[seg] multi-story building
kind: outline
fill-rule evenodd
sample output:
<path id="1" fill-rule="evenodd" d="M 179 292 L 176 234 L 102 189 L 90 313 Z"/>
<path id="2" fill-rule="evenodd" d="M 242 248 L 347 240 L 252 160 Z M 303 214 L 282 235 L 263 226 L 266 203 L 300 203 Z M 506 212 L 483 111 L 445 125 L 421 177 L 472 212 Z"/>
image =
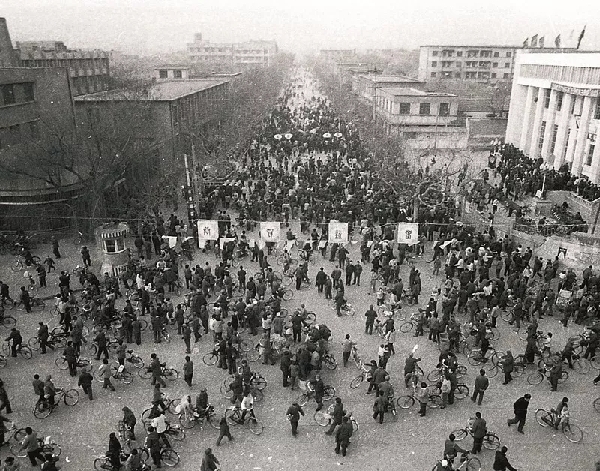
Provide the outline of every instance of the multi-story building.
<path id="1" fill-rule="evenodd" d="M 426 83 L 404 76 L 394 76 L 374 74 L 362 74 L 353 76 L 352 81 L 352 91 L 362 100 L 372 104 L 373 98 L 377 90 L 383 88 L 407 88 L 422 89 Z"/>
<path id="2" fill-rule="evenodd" d="M 418 77 L 419 81 L 426 81 L 450 79 L 457 80 L 468 80 L 484 82 L 510 81 L 513 77 L 515 53 L 521 47 L 513 46 L 453 46 L 429 45 L 420 47 Z"/>
<path id="3" fill-rule="evenodd" d="M 190 69 L 188 66 L 168 65 L 164 65 L 154 69 L 154 78 L 161 81 L 164 80 L 186 80 L 190 78 Z"/>
<path id="4" fill-rule="evenodd" d="M 515 65 L 515 75 L 512 87 L 506 141 L 518 147 L 532 159 L 542 158 L 557 170 L 567 162 L 572 174 L 588 176 L 593 183 L 600 183 L 600 56 L 600 52 L 573 51 L 569 52 L 560 51 L 527 49 L 518 53 Z"/>
<path id="5" fill-rule="evenodd" d="M 402 136 L 409 147 L 428 148 L 467 148 L 468 134 L 466 127 L 453 125 L 457 118 L 458 110 L 458 97 L 454 94 L 424 91 L 413 88 L 403 88 L 382 88 L 376 90 L 375 101 L 375 108 L 376 118 L 382 120 L 387 132 L 390 134 Z"/>
<path id="6" fill-rule="evenodd" d="M 230 84 L 224 80 L 193 80 L 160 81 L 147 88 L 132 90 L 113 90 L 75 97 L 75 107 L 78 125 L 82 127 L 101 127 L 109 123 L 115 126 L 128 129 L 136 147 L 143 148 L 145 152 L 151 151 L 151 161 L 148 165 L 162 165 L 164 169 L 180 163 L 183 153 L 188 152 L 192 143 L 209 134 L 211 129 L 220 125 Z"/>
<path id="7" fill-rule="evenodd" d="M 272 65 L 274 59 L 278 52 L 277 42 L 273 41 L 255 40 L 239 43 L 212 43 L 202 38 L 202 34 L 199 33 L 194 36 L 194 42 L 188 44 L 187 47 L 190 59 L 198 68 L 209 68 L 214 71 L 231 71 L 259 67 L 267 67 Z"/>
<path id="8" fill-rule="evenodd" d="M 101 50 L 70 50 L 60 41 L 29 41 L 16 43 L 20 61 L 22 67 L 64 67 L 68 69 L 72 84 L 72 92 L 74 96 L 105 90 L 109 88 L 109 53 Z"/>

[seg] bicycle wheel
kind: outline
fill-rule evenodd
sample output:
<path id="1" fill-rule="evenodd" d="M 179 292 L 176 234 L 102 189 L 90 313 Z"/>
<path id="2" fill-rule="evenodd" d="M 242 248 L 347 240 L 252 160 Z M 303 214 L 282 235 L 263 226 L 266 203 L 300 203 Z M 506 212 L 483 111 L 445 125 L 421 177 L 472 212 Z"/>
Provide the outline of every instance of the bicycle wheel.
<path id="1" fill-rule="evenodd" d="M 456 373 L 457 379 L 459 379 L 463 377 L 467 374 L 467 367 L 463 365 L 458 365 L 456 369 Z"/>
<path id="2" fill-rule="evenodd" d="M 254 362 L 258 360 L 260 355 L 259 356 L 258 350 L 254 348 L 249 351 L 245 353 L 245 357 L 248 361 L 253 362 Z"/>
<path id="3" fill-rule="evenodd" d="M 540 384 L 543 380 L 544 376 L 540 371 L 536 371 L 528 375 L 527 380 L 528 384 L 532 385 L 536 385 Z"/>
<path id="4" fill-rule="evenodd" d="M 535 417 L 536 421 L 540 426 L 544 427 L 548 427 L 552 425 L 553 425 L 553 420 L 551 414 L 543 409 L 537 409 L 535 413 Z"/>
<path id="5" fill-rule="evenodd" d="M 481 463 L 479 459 L 475 457 L 472 457 L 467 459 L 466 466 L 466 471 L 480 471 L 481 469 Z"/>
<path id="6" fill-rule="evenodd" d="M 19 349 L 19 353 L 23 358 L 27 359 L 31 359 L 32 357 L 32 349 L 27 346 L 22 346 L 20 350 Z"/>
<path id="7" fill-rule="evenodd" d="M 164 372 L 164 376 L 167 380 L 172 381 L 176 381 L 174 380 L 178 379 L 178 372 L 176 369 L 172 368 L 165 368 Z"/>
<path id="8" fill-rule="evenodd" d="M 457 429 L 451 432 L 453 434 L 454 434 L 456 440 L 459 441 L 464 439 L 468 436 L 468 432 L 464 428 L 462 429 Z"/>
<path id="9" fill-rule="evenodd" d="M 525 367 L 524 364 L 515 364 L 513 370 L 512 374 L 514 377 L 518 377 L 522 376 L 525 371 Z"/>
<path id="10" fill-rule="evenodd" d="M 254 378 L 251 380 L 251 384 L 256 388 L 260 390 L 266 389 L 267 385 L 267 380 L 263 377 L 259 375 L 258 376 Z"/>
<path id="11" fill-rule="evenodd" d="M 563 433 L 568 440 L 573 443 L 578 443 L 582 441 L 583 437 L 583 433 L 579 426 L 570 423 L 562 429 Z"/>
<path id="12" fill-rule="evenodd" d="M 324 358 L 324 363 L 325 367 L 329 370 L 335 370 L 338 366 L 337 362 L 333 356 L 329 355 Z"/>
<path id="13" fill-rule="evenodd" d="M 249 419 L 249 428 L 252 433 L 256 435 L 261 435 L 264 429 L 264 425 L 259 420 L 255 419 Z"/>
<path id="14" fill-rule="evenodd" d="M 437 369 L 433 370 L 427 375 L 427 380 L 431 383 L 437 383 L 441 378 L 441 374 L 439 370 Z"/>
<path id="15" fill-rule="evenodd" d="M 413 323 L 409 321 L 407 322 L 405 322 L 400 325 L 399 330 L 404 333 L 406 333 L 410 332 L 413 328 Z"/>
<path id="16" fill-rule="evenodd" d="M 492 368 L 488 369 L 486 373 L 489 379 L 496 377 L 500 371 L 500 367 L 496 365 L 495 364 Z"/>
<path id="17" fill-rule="evenodd" d="M 300 406 L 304 406 L 308 403 L 309 399 L 309 397 L 305 392 L 298 397 L 297 402 Z"/>
<path id="18" fill-rule="evenodd" d="M 141 326 L 140 330 L 143 331 L 145 331 L 148 327 L 149 324 L 148 323 L 145 319 L 141 319 L 140 322 Z"/>
<path id="19" fill-rule="evenodd" d="M 196 418 L 191 414 L 180 413 L 178 417 L 180 426 L 185 429 L 191 429 L 195 427 L 197 422 Z"/>
<path id="20" fill-rule="evenodd" d="M 7 356 L 11 354 L 11 348 L 8 342 L 7 343 L 6 341 L 2 343 L 2 353 Z"/>
<path id="21" fill-rule="evenodd" d="M 5 315 L 2 320 L 2 325 L 7 328 L 11 328 L 16 325 L 16 320 L 13 316 L 7 315 Z"/>
<path id="22" fill-rule="evenodd" d="M 225 414 L 226 420 L 229 425 L 239 425 L 240 415 L 240 413 L 238 409 L 233 409 L 230 408 L 226 409 Z"/>
<path id="23" fill-rule="evenodd" d="M 131 384 L 133 381 L 133 374 L 127 370 L 125 369 L 121 372 L 120 377 L 121 381 L 125 384 Z"/>
<path id="24" fill-rule="evenodd" d="M 212 352 L 205 354 L 202 359 L 206 366 L 214 366 L 217 362 L 218 356 Z"/>
<path id="25" fill-rule="evenodd" d="M 3 368 L 7 366 L 7 358 L 5 356 L 0 354 L 0 367 Z"/>
<path id="26" fill-rule="evenodd" d="M 573 360 L 573 367 L 576 372 L 580 374 L 587 374 L 590 370 L 590 364 L 588 360 L 584 358 L 580 358 Z"/>
<path id="27" fill-rule="evenodd" d="M 483 443 L 483 447 L 484 447 L 491 450 L 497 450 L 500 446 L 500 440 L 498 436 L 492 433 L 488 433 L 484 436 Z"/>
<path id="28" fill-rule="evenodd" d="M 245 352 L 247 352 L 253 349 L 254 346 L 251 340 L 242 340 L 242 342 L 240 344 L 240 349 Z"/>
<path id="29" fill-rule="evenodd" d="M 323 401 L 328 401 L 332 400 L 335 396 L 335 388 L 332 386 L 327 386 L 324 389 Z"/>
<path id="30" fill-rule="evenodd" d="M 304 321 L 307 325 L 311 325 L 315 323 L 316 321 L 316 314 L 313 312 L 308 312 Z"/>
<path id="31" fill-rule="evenodd" d="M 262 390 L 256 388 L 252 388 L 252 395 L 254 399 L 255 402 L 262 402 L 262 401 L 264 397 L 264 392 L 263 394 Z"/>
<path id="32" fill-rule="evenodd" d="M 428 400 L 428 404 L 430 408 L 438 409 L 443 403 L 441 396 L 437 395 L 430 395 Z"/>
<path id="33" fill-rule="evenodd" d="M 25 458 L 27 455 L 27 450 L 23 448 L 22 450 L 21 442 L 15 442 L 17 443 L 12 443 L 10 446 L 10 450 L 11 454 L 15 456 L 21 458 Z"/>
<path id="34" fill-rule="evenodd" d="M 407 409 L 411 407 L 415 404 L 415 399 L 411 396 L 402 396 L 397 399 L 397 404 L 400 408 L 405 409 Z"/>
<path id="35" fill-rule="evenodd" d="M 567 371 L 562 371 L 561 376 L 562 377 L 558 379 L 558 383 L 561 384 L 565 382 L 568 378 L 568 376 L 569 376 Z"/>
<path id="36" fill-rule="evenodd" d="M 321 410 L 315 412 L 313 417 L 316 423 L 321 426 L 324 427 L 330 425 L 331 419 L 331 415 L 327 412 Z"/>
<path id="37" fill-rule="evenodd" d="M 167 406 L 167 411 L 173 415 L 177 415 L 177 413 L 176 409 L 179 404 L 179 401 L 175 399 L 169 399 L 166 404 Z"/>
<path id="38" fill-rule="evenodd" d="M 132 356 L 129 360 L 132 365 L 136 368 L 143 368 L 144 364 L 144 362 L 140 357 L 136 356 Z"/>
<path id="39" fill-rule="evenodd" d="M 13 272 L 17 272 L 21 270 L 23 268 L 23 264 L 20 260 L 16 260 L 18 261 L 13 262 L 10 267 Z"/>
<path id="40" fill-rule="evenodd" d="M 79 395 L 78 391 L 74 389 L 70 389 L 65 392 L 63 398 L 64 403 L 68 406 L 73 406 L 77 404 L 79 400 Z"/>
<path id="41" fill-rule="evenodd" d="M 147 368 L 142 368 L 138 370 L 138 376 L 143 379 L 150 379 L 152 375 L 151 371 Z"/>
<path id="42" fill-rule="evenodd" d="M 283 295 L 282 297 L 284 301 L 289 301 L 294 298 L 294 293 L 291 289 L 287 288 L 283 290 Z"/>
<path id="43" fill-rule="evenodd" d="M 167 448 L 161 452 L 160 457 L 162 463 L 169 467 L 173 467 L 178 464 L 180 459 L 178 453 L 171 448 Z"/>
<path id="44" fill-rule="evenodd" d="M 66 359 L 62 356 L 55 359 L 55 364 L 58 368 L 62 370 L 66 370 L 68 369 L 68 365 Z"/>
<path id="45" fill-rule="evenodd" d="M 212 409 L 207 416 L 206 420 L 213 429 L 220 430 L 220 420 L 216 415 Z"/>
<path id="46" fill-rule="evenodd" d="M 35 417 L 39 419 L 44 419 L 48 417 L 52 411 L 51 407 L 47 403 L 46 401 L 39 401 L 37 402 L 33 412 Z"/>
<path id="47" fill-rule="evenodd" d="M 229 385 L 230 378 L 225 378 L 227 379 L 224 379 L 220 386 L 220 391 L 223 396 L 228 399 L 230 399 L 233 397 L 233 393 L 230 388 Z"/>
<path id="48" fill-rule="evenodd" d="M 93 465 L 95 470 L 101 471 L 112 470 L 113 468 L 111 464 L 110 465 L 110 460 L 106 457 L 100 457 L 95 459 Z"/>
<path id="49" fill-rule="evenodd" d="M 177 425 L 171 425 L 168 430 L 168 434 L 167 432 L 168 437 L 174 439 L 172 440 L 181 441 L 185 439 L 185 431 L 181 426 Z"/>
<path id="50" fill-rule="evenodd" d="M 595 399 L 593 403 L 593 406 L 596 411 L 600 413 L 600 396 L 599 398 Z"/>
<path id="51" fill-rule="evenodd" d="M 470 395 L 469 394 L 469 387 L 464 384 L 458 384 L 455 391 L 455 398 L 460 400 L 465 398 Z"/>
<path id="52" fill-rule="evenodd" d="M 37 337 L 33 337 L 28 340 L 28 346 L 34 350 L 36 350 L 36 351 L 40 349 L 40 346 L 39 341 Z"/>
<path id="53" fill-rule="evenodd" d="M 355 389 L 359 387 L 360 385 L 364 380 L 365 379 L 363 374 L 361 374 L 351 380 L 350 384 L 350 388 Z"/>

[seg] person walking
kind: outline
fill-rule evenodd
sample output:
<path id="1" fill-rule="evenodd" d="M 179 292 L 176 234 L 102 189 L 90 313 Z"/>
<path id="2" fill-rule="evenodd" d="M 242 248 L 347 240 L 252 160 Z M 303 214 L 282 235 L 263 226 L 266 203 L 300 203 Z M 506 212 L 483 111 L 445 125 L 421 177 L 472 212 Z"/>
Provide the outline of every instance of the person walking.
<path id="1" fill-rule="evenodd" d="M 46 461 L 45 457 L 42 455 L 42 451 L 40 448 L 37 435 L 32 429 L 31 427 L 26 427 L 25 430 L 26 435 L 21 444 L 21 450 L 25 450 L 30 461 L 32 466 L 37 467 L 37 463 L 36 459 L 41 461 L 42 463 Z"/>
<path id="2" fill-rule="evenodd" d="M 332 435 L 336 427 L 342 424 L 342 420 L 344 416 L 344 407 L 341 398 L 336 397 L 335 402 L 330 428 L 324 433 L 327 435 Z"/>
<path id="3" fill-rule="evenodd" d="M 230 432 L 229 426 L 228 424 L 225 416 L 223 416 L 220 420 L 219 425 L 220 433 L 218 438 L 216 442 L 216 446 L 220 446 L 221 440 L 225 437 L 227 437 L 230 441 L 234 440 Z"/>
<path id="4" fill-rule="evenodd" d="M 519 398 L 514 404 L 514 413 L 515 417 L 507 421 L 509 428 L 510 425 L 518 423 L 518 432 L 523 433 L 523 427 L 526 421 L 527 411 L 530 402 L 531 396 L 530 394 L 526 394 Z"/>
<path id="5" fill-rule="evenodd" d="M 63 352 L 63 356 L 67 363 L 69 371 L 70 376 L 77 376 L 77 372 L 76 368 L 77 362 L 77 357 L 74 346 L 72 341 L 68 341 L 66 346 Z"/>
<path id="6" fill-rule="evenodd" d="M 377 317 L 377 313 L 374 309 L 372 304 L 371 304 L 369 309 L 365 313 L 366 320 L 365 327 L 365 333 L 372 335 L 373 332 L 374 322 Z"/>
<path id="7" fill-rule="evenodd" d="M 346 367 L 353 347 L 354 347 L 356 343 L 351 340 L 350 339 L 350 334 L 346 334 L 345 339 L 342 343 L 343 357 L 343 366 Z"/>
<path id="8" fill-rule="evenodd" d="M 516 471 L 518 470 L 511 465 L 506 456 L 508 449 L 506 446 L 502 446 L 501 450 L 497 450 L 495 456 L 493 467 L 493 471 L 504 471 L 508 470 L 511 471 Z"/>
<path id="9" fill-rule="evenodd" d="M 416 395 L 418 400 L 420 404 L 420 408 L 419 415 L 422 417 L 426 415 L 427 405 L 429 399 L 429 395 L 428 386 L 426 382 L 421 382 L 420 387 L 421 388 L 417 388 Z"/>
<path id="10" fill-rule="evenodd" d="M 388 397 L 384 397 L 384 393 L 382 390 L 378 395 L 373 406 L 373 419 L 376 420 L 379 416 L 379 424 L 383 424 L 384 416 L 388 401 Z"/>
<path id="11" fill-rule="evenodd" d="M 154 465 L 158 468 L 162 467 L 161 466 L 161 441 L 159 435 L 156 430 L 154 426 L 148 426 L 148 434 L 145 440 L 145 445 L 148 449 Z"/>
<path id="12" fill-rule="evenodd" d="M 474 391 L 470 401 L 475 402 L 478 397 L 477 405 L 481 406 L 482 401 L 484 394 L 487 389 L 489 385 L 489 380 L 485 374 L 486 374 L 485 370 L 481 368 L 479 376 L 477 376 L 475 380 Z"/>
<path id="13" fill-rule="evenodd" d="M 192 386 L 193 372 L 194 364 L 193 366 L 193 361 L 191 361 L 190 356 L 186 356 L 185 358 L 185 362 L 183 368 L 184 380 L 191 389 Z"/>
<path id="14" fill-rule="evenodd" d="M 505 376 L 504 380 L 503 385 L 506 385 L 513 380 L 511 374 L 514 369 L 514 358 L 511 351 L 508 350 L 502 360 L 502 363 Z"/>
<path id="15" fill-rule="evenodd" d="M 54 236 L 52 236 L 51 239 L 53 253 L 56 259 L 60 259 L 61 257 L 61 255 L 59 251 L 59 244 L 58 239 Z"/>
<path id="16" fill-rule="evenodd" d="M 201 471 L 214 471 L 218 469 L 219 461 L 212 452 L 212 448 L 207 448 L 204 455 L 201 466 Z"/>
<path id="17" fill-rule="evenodd" d="M 349 420 L 349 417 L 343 417 L 342 423 L 338 428 L 336 432 L 336 446 L 335 450 L 336 454 L 339 454 L 341 449 L 342 456 L 346 456 L 347 451 L 353 431 L 352 425 Z"/>
<path id="18" fill-rule="evenodd" d="M 115 390 L 114 386 L 111 381 L 112 372 L 108 363 L 108 359 L 104 357 L 102 364 L 99 368 L 98 373 L 98 378 L 103 380 L 103 389 L 109 389 L 114 392 Z"/>
<path id="19" fill-rule="evenodd" d="M 476 416 L 471 426 L 471 433 L 473 437 L 473 445 L 471 453 L 476 454 L 481 452 L 483 440 L 487 432 L 487 426 L 486 422 L 482 417 L 481 412 L 476 412 Z"/>
<path id="20" fill-rule="evenodd" d="M 85 394 L 88 396 L 89 400 L 93 400 L 93 396 L 92 387 L 93 377 L 87 368 L 84 368 L 81 373 L 78 380 L 78 386 L 82 388 Z"/>
<path id="21" fill-rule="evenodd" d="M 122 419 L 124 426 L 128 428 L 129 434 L 129 438 L 136 441 L 135 428 L 137 421 L 136 417 L 132 410 L 129 407 L 125 406 L 122 409 L 123 415 L 123 419 Z"/>
<path id="22" fill-rule="evenodd" d="M 183 335 L 182 337 L 186 346 L 186 353 L 189 354 L 191 353 L 191 337 L 192 331 L 190 327 L 189 323 L 186 323 L 183 328 Z"/>
<path id="23" fill-rule="evenodd" d="M 133 338 L 135 342 L 138 346 L 142 344 L 141 337 L 141 323 L 136 316 L 135 318 L 134 316 L 132 323 L 132 332 Z"/>
<path id="24" fill-rule="evenodd" d="M 288 409 L 286 415 L 291 424 L 292 436 L 296 437 L 298 433 L 298 426 L 300 418 L 300 415 L 304 416 L 304 412 L 301 406 L 295 401 Z"/>

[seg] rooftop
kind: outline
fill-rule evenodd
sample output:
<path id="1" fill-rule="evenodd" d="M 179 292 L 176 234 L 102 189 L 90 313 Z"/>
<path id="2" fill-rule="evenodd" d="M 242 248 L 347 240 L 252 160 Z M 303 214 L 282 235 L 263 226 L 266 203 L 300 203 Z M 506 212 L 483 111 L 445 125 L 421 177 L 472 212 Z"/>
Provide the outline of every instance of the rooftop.
<path id="1" fill-rule="evenodd" d="M 457 95 L 449 93 L 435 92 L 430 92 L 419 90 L 412 88 L 395 88 L 382 88 L 381 90 L 386 94 L 397 96 L 429 96 L 436 97 L 434 96 L 447 97 L 456 97 Z"/>
<path id="2" fill-rule="evenodd" d="M 117 89 L 74 97 L 74 101 L 170 101 L 227 83 L 227 81 L 217 80 L 188 80 L 186 81 L 170 81 L 158 82 L 147 88 L 131 90 L 127 89 Z"/>
<path id="3" fill-rule="evenodd" d="M 419 83 L 418 79 L 414 79 L 406 76 L 381 75 L 361 75 L 358 77 L 364 78 L 373 82 L 402 83 Z"/>
<path id="4" fill-rule="evenodd" d="M 167 69 L 186 70 L 190 68 L 189 66 L 183 65 L 164 64 L 154 68 L 154 70 Z"/>
<path id="5" fill-rule="evenodd" d="M 489 48 L 498 48 L 517 49 L 521 49 L 523 45 L 422 45 L 421 48 L 428 47 L 452 48 L 472 48 L 476 49 Z"/>

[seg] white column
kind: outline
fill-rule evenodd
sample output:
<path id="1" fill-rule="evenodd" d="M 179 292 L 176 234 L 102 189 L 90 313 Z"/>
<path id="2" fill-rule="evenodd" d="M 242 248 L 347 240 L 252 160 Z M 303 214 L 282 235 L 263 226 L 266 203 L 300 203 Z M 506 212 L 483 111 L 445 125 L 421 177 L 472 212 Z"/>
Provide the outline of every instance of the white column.
<path id="1" fill-rule="evenodd" d="M 543 114 L 544 106 L 545 88 L 539 87 L 537 95 L 537 101 L 535 109 L 535 115 L 533 123 L 531 129 L 531 140 L 529 144 L 528 154 L 530 159 L 536 159 L 539 155 L 539 151 L 538 147 L 540 134 L 540 130 Z"/>
<path id="2" fill-rule="evenodd" d="M 550 101 L 548 110 L 543 144 L 541 152 L 541 156 L 545 162 L 551 161 L 551 156 L 549 153 L 551 146 L 554 127 L 556 110 L 557 98 L 557 90 L 551 90 Z"/>
<path id="3" fill-rule="evenodd" d="M 558 122 L 559 127 L 556 139 L 556 143 L 554 153 L 556 157 L 554 161 L 554 169 L 558 170 L 565 160 L 565 142 L 570 121 L 570 111 L 574 97 L 570 94 L 564 93 L 563 97 L 562 106 Z"/>
<path id="4" fill-rule="evenodd" d="M 594 151 L 592 157 L 590 173 L 589 177 L 592 182 L 596 184 L 600 182 L 600 136 L 597 135 L 596 138 Z"/>
<path id="5" fill-rule="evenodd" d="M 524 152 L 526 151 L 527 147 L 529 132 L 529 127 L 531 120 L 531 115 L 534 101 L 534 87 L 528 86 L 527 91 L 525 102 L 525 107 L 523 113 L 523 118 L 519 144 L 519 148 Z"/>
<path id="6" fill-rule="evenodd" d="M 579 127 L 577 134 L 577 143 L 574 151 L 573 162 L 571 173 L 575 175 L 580 175 L 584 159 L 584 152 L 586 148 L 586 144 L 588 135 L 589 127 L 592 111 L 592 105 L 595 100 L 588 96 L 585 96 L 583 103 L 583 108 L 580 120 Z"/>

